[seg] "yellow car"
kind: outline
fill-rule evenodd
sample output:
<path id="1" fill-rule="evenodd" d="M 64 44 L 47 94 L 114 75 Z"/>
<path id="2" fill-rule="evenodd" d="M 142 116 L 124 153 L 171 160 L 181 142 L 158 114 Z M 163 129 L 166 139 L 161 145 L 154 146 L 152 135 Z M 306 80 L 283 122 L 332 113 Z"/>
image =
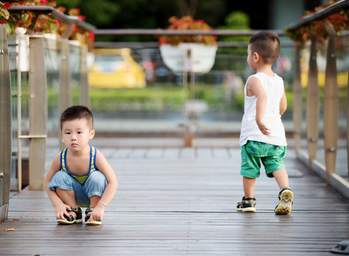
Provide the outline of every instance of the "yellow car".
<path id="1" fill-rule="evenodd" d="M 89 72 L 88 78 L 90 87 L 107 88 L 144 88 L 146 85 L 145 74 L 142 68 L 139 64 L 135 62 L 131 56 L 131 50 L 128 48 L 123 48 L 119 49 L 96 49 L 94 53 L 95 57 L 94 62 Z"/>

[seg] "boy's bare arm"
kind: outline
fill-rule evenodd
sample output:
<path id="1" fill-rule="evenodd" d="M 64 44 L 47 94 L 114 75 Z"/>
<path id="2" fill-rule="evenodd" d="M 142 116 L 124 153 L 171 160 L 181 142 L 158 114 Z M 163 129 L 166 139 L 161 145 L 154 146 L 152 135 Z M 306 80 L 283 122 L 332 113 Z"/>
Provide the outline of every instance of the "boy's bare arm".
<path id="1" fill-rule="evenodd" d="M 106 207 L 112 199 L 114 196 L 117 189 L 118 184 L 115 173 L 107 161 L 103 154 L 99 151 L 97 151 L 96 162 L 96 167 L 97 167 L 99 171 L 103 172 L 106 178 L 108 183 L 99 203 L 95 206 L 91 214 L 90 220 L 101 220 L 103 219 L 104 211 Z"/>
<path id="2" fill-rule="evenodd" d="M 46 175 L 45 180 L 45 187 L 48 195 L 52 203 L 55 208 L 56 218 L 59 219 L 64 219 L 64 214 L 69 215 L 66 209 L 70 210 L 70 206 L 63 204 L 61 200 L 58 196 L 56 192 L 57 191 L 50 191 L 48 187 L 51 180 L 55 173 L 60 170 L 60 154 L 58 154 L 54 159 Z"/>
<path id="3" fill-rule="evenodd" d="M 259 79 L 255 77 L 251 77 L 248 81 L 247 88 L 248 92 L 247 90 L 248 95 L 247 96 L 251 96 L 255 95 L 257 97 L 256 108 L 256 122 L 261 132 L 265 135 L 270 135 L 270 130 L 265 124 L 263 120 L 266 111 L 267 103 L 267 96 L 265 91 L 261 84 L 260 80 Z"/>
<path id="4" fill-rule="evenodd" d="M 114 196 L 116 192 L 118 184 L 116 176 L 113 169 L 112 168 L 104 156 L 100 151 L 97 151 L 96 161 L 96 165 L 99 171 L 100 170 L 104 174 L 108 182 L 108 184 L 105 190 L 101 199 L 101 201 L 107 205 L 112 199 Z"/>
<path id="5" fill-rule="evenodd" d="M 280 115 L 283 115 L 284 111 L 285 112 L 287 108 L 287 100 L 286 95 L 284 90 L 283 96 L 280 101 L 280 108 L 279 106 L 280 111 Z"/>

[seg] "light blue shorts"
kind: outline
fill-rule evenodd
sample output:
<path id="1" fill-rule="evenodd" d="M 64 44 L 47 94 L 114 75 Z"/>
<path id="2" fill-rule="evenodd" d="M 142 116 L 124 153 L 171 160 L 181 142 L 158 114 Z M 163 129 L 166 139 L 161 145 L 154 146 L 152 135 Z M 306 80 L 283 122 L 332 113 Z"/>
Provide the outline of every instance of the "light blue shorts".
<path id="1" fill-rule="evenodd" d="M 83 207 L 90 207 L 90 197 L 95 196 L 103 197 L 102 196 L 108 183 L 106 178 L 104 174 L 100 171 L 96 171 L 92 172 L 88 178 L 83 186 L 74 178 L 64 171 L 60 170 L 60 171 L 56 172 L 52 178 L 49 184 L 49 190 L 53 191 L 57 188 L 65 190 L 74 190 L 75 195 L 75 199 L 78 206 Z"/>

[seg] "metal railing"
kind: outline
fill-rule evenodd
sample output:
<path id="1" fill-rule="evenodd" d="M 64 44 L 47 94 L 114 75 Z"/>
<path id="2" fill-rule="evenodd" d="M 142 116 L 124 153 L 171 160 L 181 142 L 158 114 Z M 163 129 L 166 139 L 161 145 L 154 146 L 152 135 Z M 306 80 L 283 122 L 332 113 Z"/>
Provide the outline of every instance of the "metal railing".
<path id="1" fill-rule="evenodd" d="M 317 171 L 325 179 L 327 183 L 332 185 L 342 193 L 345 197 L 349 198 L 349 182 L 335 172 L 336 168 L 338 147 L 338 89 L 336 59 L 338 57 L 335 45 L 336 41 L 340 38 L 347 38 L 347 35 L 338 35 L 326 18 L 331 15 L 343 11 L 349 16 L 349 1 L 342 0 L 313 14 L 307 16 L 287 26 L 285 30 L 297 33 L 298 30 L 316 21 L 322 21 L 328 34 L 324 92 L 324 107 L 323 111 L 324 121 L 324 150 L 325 166 L 322 165 L 317 158 L 317 153 L 319 144 L 320 104 L 320 91 L 318 77 L 317 51 L 319 48 L 317 40 L 314 36 L 311 36 L 309 63 L 308 81 L 307 86 L 306 118 L 307 130 L 307 144 L 308 154 L 305 154 L 301 149 L 300 143 L 301 139 L 302 103 L 302 97 L 300 51 L 306 46 L 300 42 L 297 46 L 295 59 L 294 96 L 294 110 L 293 114 L 296 145 L 299 158 L 307 161 L 310 168 Z M 347 109 L 346 141 L 347 161 L 349 160 L 349 142 L 348 138 L 349 128 L 349 103 Z M 349 97 L 347 93 L 347 103 Z"/>
<path id="2" fill-rule="evenodd" d="M 35 14 L 31 24 L 27 29 L 26 34 L 16 33 L 13 41 L 9 46 L 7 40 L 7 35 L 4 24 L 0 24 L 0 78 L 1 82 L 0 89 L 1 100 L 0 111 L 2 118 L 0 129 L 0 146 L 2 154 L 0 161 L 0 222 L 7 217 L 9 197 L 12 176 L 11 171 L 15 168 L 12 164 L 17 165 L 18 190 L 22 190 L 22 140 L 29 140 L 29 189 L 34 190 L 42 190 L 44 181 L 46 148 L 47 128 L 47 82 L 45 60 L 45 45 L 48 41 L 41 35 L 35 35 L 33 31 L 39 15 L 44 14 L 51 16 L 63 23 L 69 24 L 56 44 L 60 45 L 60 56 L 61 64 L 59 68 L 59 106 L 61 110 L 72 105 L 71 94 L 71 75 L 69 59 L 70 53 L 70 48 L 68 39 L 72 32 L 74 24 L 83 30 L 94 31 L 95 27 L 80 20 L 76 17 L 71 17 L 63 14 L 51 7 L 39 7 L 17 6 L 9 8 L 10 13 L 30 11 Z M 89 100 L 86 59 L 87 46 L 81 46 L 80 79 L 80 104 L 89 105 Z M 28 99 L 28 105 L 26 106 L 29 110 L 28 116 L 29 128 L 26 134 L 22 134 L 22 102 L 23 91 L 22 86 L 22 75 L 28 76 L 28 90 L 26 95 Z M 12 119 L 13 106 L 11 98 L 17 99 L 17 108 L 16 117 L 17 124 L 16 131 L 17 150 L 15 162 L 11 161 L 12 151 Z M 15 91 L 11 89 L 10 75 L 17 82 Z M 11 62 L 14 66 L 10 72 L 10 57 L 15 59 Z M 24 62 L 28 62 L 28 69 L 22 67 Z M 8 46 L 13 50 L 9 53 Z M 23 54 L 22 48 L 27 54 Z"/>

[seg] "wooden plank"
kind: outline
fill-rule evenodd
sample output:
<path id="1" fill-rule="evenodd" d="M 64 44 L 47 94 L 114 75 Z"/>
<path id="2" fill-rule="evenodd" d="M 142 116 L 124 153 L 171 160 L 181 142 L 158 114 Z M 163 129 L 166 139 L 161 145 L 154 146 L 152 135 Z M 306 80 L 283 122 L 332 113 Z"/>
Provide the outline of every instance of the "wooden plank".
<path id="1" fill-rule="evenodd" d="M 229 150 L 230 157 L 233 161 L 237 160 L 235 161 L 241 161 L 241 154 L 240 150 L 238 150 L 235 148 L 229 148 L 228 150 Z"/>
<path id="2" fill-rule="evenodd" d="M 182 148 L 180 152 L 180 157 L 183 158 L 196 158 L 196 152 L 195 148 Z"/>
<path id="3" fill-rule="evenodd" d="M 42 37 L 29 37 L 29 64 L 30 68 L 29 75 L 29 136 L 47 136 L 47 84 L 44 54 L 44 42 Z M 43 190 L 44 186 L 44 182 L 46 145 L 46 137 L 41 138 L 30 138 L 29 143 L 29 187 L 33 190 Z M 39 154 L 36 152 L 42 152 Z"/>
<path id="4" fill-rule="evenodd" d="M 80 104 L 89 108 L 90 106 L 90 96 L 89 92 L 88 73 L 87 60 L 88 46 L 86 45 L 82 45 L 81 48 L 81 52 L 80 71 L 80 95 L 79 100 Z"/>
<path id="5" fill-rule="evenodd" d="M 180 154 L 180 149 L 178 148 L 168 148 L 164 149 L 163 157 L 166 158 L 178 158 Z"/>
<path id="6" fill-rule="evenodd" d="M 302 94 L 301 75 L 301 65 L 300 61 L 301 59 L 300 50 L 303 45 L 299 44 L 297 44 L 295 51 L 295 61 L 293 89 L 293 111 L 294 133 L 294 137 L 295 149 L 298 150 L 300 149 L 301 129 L 303 106 Z"/>
<path id="7" fill-rule="evenodd" d="M 331 35 L 328 40 L 327 56 L 326 73 L 325 85 L 324 100 L 324 129 L 325 151 L 327 182 L 329 185 L 329 174 L 335 173 L 336 158 L 337 154 L 338 128 L 338 94 L 337 75 L 336 60 L 335 37 Z"/>
<path id="8" fill-rule="evenodd" d="M 121 148 L 123 149 L 119 149 L 115 154 L 114 152 L 113 157 L 118 158 L 127 158 L 129 155 L 132 149 L 133 148 Z"/>
<path id="9" fill-rule="evenodd" d="M 320 113 L 319 90 L 318 79 L 317 56 L 317 51 L 316 47 L 317 41 L 314 35 L 311 39 L 310 53 L 309 66 L 308 83 L 307 88 L 307 104 L 306 108 L 307 122 L 307 130 L 308 148 L 309 160 L 312 160 L 316 159 L 317 143 L 319 132 L 319 119 Z"/>
<path id="10" fill-rule="evenodd" d="M 146 153 L 145 157 L 148 158 L 162 158 L 164 153 L 164 149 L 160 148 L 150 148 Z"/>
<path id="11" fill-rule="evenodd" d="M 212 149 L 210 148 L 197 148 L 197 157 L 200 158 L 209 159 L 213 157 Z"/>
<path id="12" fill-rule="evenodd" d="M 0 130 L 0 149 L 1 153 L 0 160 L 0 202 L 1 212 L 0 221 L 7 217 L 7 206 L 9 202 L 10 185 L 11 177 L 11 169 L 12 147 L 12 109 L 11 86 L 10 76 L 9 57 L 8 49 L 7 36 L 6 29 L 4 24 L 0 24 L 0 49 L 3 51 L 0 55 L 0 112 L 1 119 Z"/>
<path id="13" fill-rule="evenodd" d="M 60 84 L 59 87 L 58 112 L 58 116 L 59 122 L 60 124 L 60 116 L 61 114 L 64 110 L 72 105 L 72 97 L 71 82 L 71 78 L 70 57 L 69 43 L 68 38 L 62 38 L 60 39 L 61 49 L 61 63 L 59 77 Z M 63 144 L 62 139 L 60 131 L 58 131 L 58 135 L 60 151 L 61 149 L 62 151 L 65 147 L 64 142 Z"/>
<path id="14" fill-rule="evenodd" d="M 45 255 L 58 254 L 109 255 L 266 255 L 322 255 L 331 256 L 330 250 L 349 235 L 349 221 L 348 216 L 349 206 L 346 200 L 296 160 L 296 155 L 291 148 L 286 156 L 287 164 L 300 171 L 305 176 L 298 178 L 290 178 L 290 185 L 296 195 L 292 212 L 289 216 L 276 216 L 273 211 L 278 201 L 278 188 L 274 180 L 267 178 L 262 170 L 261 177 L 257 179 L 255 193 L 257 200 L 257 213 L 243 213 L 235 211 L 235 204 L 243 195 L 242 181 L 239 173 L 240 161 L 240 149 L 229 149 L 234 158 L 217 159 L 207 158 L 179 158 L 178 152 L 172 148 L 170 152 L 174 158 L 126 158 L 110 159 L 110 163 L 118 178 L 119 186 L 117 193 L 106 209 L 101 227 L 91 227 L 84 225 L 60 226 L 55 223 L 53 206 L 45 192 L 24 190 L 10 198 L 9 220 L 17 219 L 18 221 L 5 221 L 0 226 L 0 255 L 40 254 Z M 247 249 L 245 245 L 248 239 L 253 239 L 253 243 Z M 6 232 L 5 229 L 14 227 L 16 231 Z M 187 151 L 192 157 L 195 150 Z M 68 235 L 74 233 L 74 240 Z M 95 242 L 86 243 L 86 239 Z M 86 244 L 82 247 L 77 244 Z"/>
<path id="15" fill-rule="evenodd" d="M 106 158 L 110 158 L 116 151 L 118 149 L 113 148 L 109 148 L 109 147 L 107 148 L 98 148 L 98 149 Z"/>
<path id="16" fill-rule="evenodd" d="M 142 148 L 140 149 L 133 149 L 130 154 L 129 157 L 130 158 L 144 158 L 146 154 L 147 150 L 146 148 Z"/>
<path id="17" fill-rule="evenodd" d="M 214 148 L 213 152 L 214 158 L 230 158 L 230 153 L 227 148 Z"/>

